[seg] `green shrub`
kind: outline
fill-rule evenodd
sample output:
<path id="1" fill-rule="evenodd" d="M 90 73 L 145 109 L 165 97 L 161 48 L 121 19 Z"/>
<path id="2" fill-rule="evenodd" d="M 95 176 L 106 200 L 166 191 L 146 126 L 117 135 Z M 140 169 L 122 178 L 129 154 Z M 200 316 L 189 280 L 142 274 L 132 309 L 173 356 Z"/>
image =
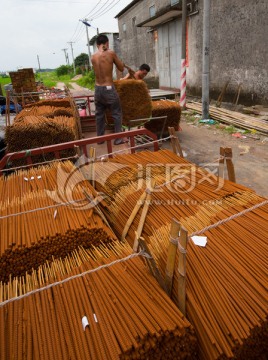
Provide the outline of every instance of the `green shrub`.
<path id="1" fill-rule="evenodd" d="M 90 88 L 88 89 L 94 90 L 95 84 L 95 75 L 94 70 L 91 70 L 91 71 L 80 79 L 76 81 L 78 85 L 82 86 L 83 87 Z"/>
<path id="2" fill-rule="evenodd" d="M 73 68 L 71 66 L 67 65 L 61 65 L 60 67 L 56 69 L 56 73 L 58 77 L 65 75 L 71 74 L 73 72 Z"/>

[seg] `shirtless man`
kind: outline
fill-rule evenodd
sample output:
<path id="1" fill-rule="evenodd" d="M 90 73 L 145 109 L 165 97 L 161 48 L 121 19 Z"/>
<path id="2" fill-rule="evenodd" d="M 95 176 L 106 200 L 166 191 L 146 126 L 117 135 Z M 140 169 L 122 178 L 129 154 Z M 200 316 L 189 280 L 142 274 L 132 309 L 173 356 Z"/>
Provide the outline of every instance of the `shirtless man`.
<path id="1" fill-rule="evenodd" d="M 96 41 L 98 50 L 93 55 L 91 59 L 95 74 L 95 112 L 96 122 L 97 136 L 102 136 L 105 132 L 105 110 L 110 108 L 112 117 L 114 121 L 114 127 L 115 133 L 122 132 L 122 113 L 120 101 L 118 94 L 114 86 L 112 72 L 114 63 L 118 70 L 122 72 L 125 66 L 123 62 L 118 58 L 115 52 L 109 49 L 109 40 L 106 35 L 100 34 Z M 118 138 L 114 142 L 115 146 L 124 142 L 122 139 Z"/>
<path id="2" fill-rule="evenodd" d="M 130 72 L 124 77 L 120 80 L 127 79 L 132 79 L 143 80 L 145 76 L 149 73 L 150 69 L 150 66 L 147 64 L 142 64 L 136 72 Z"/>

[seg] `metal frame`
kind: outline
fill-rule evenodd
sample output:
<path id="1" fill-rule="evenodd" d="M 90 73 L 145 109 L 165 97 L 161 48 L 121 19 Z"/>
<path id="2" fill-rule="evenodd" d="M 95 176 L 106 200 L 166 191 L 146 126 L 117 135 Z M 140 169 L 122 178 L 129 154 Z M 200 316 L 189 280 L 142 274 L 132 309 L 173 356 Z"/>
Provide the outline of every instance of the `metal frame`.
<path id="1" fill-rule="evenodd" d="M 135 130 L 95 137 L 63 143 L 48 146 L 12 153 L 8 153 L 4 156 L 0 162 L 0 177 L 4 172 L 9 170 L 8 165 L 13 160 L 21 159 L 25 159 L 27 167 L 35 166 L 39 163 L 33 163 L 32 156 L 40 155 L 44 155 L 48 153 L 54 153 L 56 159 L 60 160 L 61 156 L 60 151 L 68 149 L 73 149 L 75 150 L 80 149 L 81 153 L 87 157 L 89 157 L 87 146 L 90 145 L 99 143 L 103 141 L 107 143 L 107 153 L 109 158 L 113 157 L 113 153 L 112 142 L 115 139 L 124 137 L 129 139 L 130 149 L 131 153 L 135 153 L 137 149 L 140 149 L 141 147 L 135 144 L 135 136 L 148 136 L 151 140 L 154 151 L 159 151 L 159 146 L 157 137 L 154 133 L 144 128 L 140 129 L 135 129 Z"/>

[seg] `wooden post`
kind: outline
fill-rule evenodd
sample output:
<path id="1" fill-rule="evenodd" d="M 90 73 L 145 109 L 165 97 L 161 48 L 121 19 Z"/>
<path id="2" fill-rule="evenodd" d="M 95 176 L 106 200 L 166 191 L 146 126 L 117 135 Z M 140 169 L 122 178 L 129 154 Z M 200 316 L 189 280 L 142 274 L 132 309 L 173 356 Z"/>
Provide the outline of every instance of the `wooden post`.
<path id="1" fill-rule="evenodd" d="M 89 165 L 90 173 L 90 182 L 95 189 L 95 175 L 94 168 L 96 156 L 96 148 L 92 147 L 90 147 L 89 152 L 90 161 Z"/>
<path id="2" fill-rule="evenodd" d="M 234 166 L 232 160 L 232 148 L 225 148 L 225 155 L 227 170 L 228 175 L 228 179 L 233 182 L 236 182 L 236 180 Z"/>
<path id="3" fill-rule="evenodd" d="M 216 107 L 221 107 L 221 104 L 223 100 L 225 92 L 226 92 L 227 87 L 229 83 L 229 79 L 228 81 L 226 81 L 220 94 L 218 98 L 216 103 Z"/>
<path id="4" fill-rule="evenodd" d="M 179 252 L 178 273 L 178 306 L 182 313 L 186 316 L 186 255 L 187 241 L 188 235 L 187 230 L 182 227 L 181 226 L 178 244 Z"/>
<path id="5" fill-rule="evenodd" d="M 144 192 L 139 199 L 136 204 L 124 228 L 121 236 L 121 240 L 124 241 L 125 238 L 130 227 L 138 212 L 142 205 L 143 205 L 147 195 L 146 190 Z"/>
<path id="6" fill-rule="evenodd" d="M 136 233 L 136 236 L 134 241 L 133 250 L 135 252 L 137 252 L 139 244 L 139 239 L 142 233 L 142 232 L 144 225 L 151 200 L 151 193 L 153 190 L 155 183 L 154 179 L 152 179 L 151 182 L 151 187 L 148 187 L 146 190 L 146 196 L 139 223 Z"/>
<path id="7" fill-rule="evenodd" d="M 156 279 L 163 290 L 167 292 L 164 280 L 163 279 L 158 268 L 154 259 L 150 252 L 148 247 L 144 239 L 143 238 L 139 238 L 139 245 L 141 249 L 145 251 L 149 256 L 150 254 L 150 258 L 146 258 L 146 261 L 149 268 L 152 274 Z"/>
<path id="8" fill-rule="evenodd" d="M 171 143 L 173 151 L 175 154 L 179 154 L 183 159 L 183 153 L 180 145 L 179 140 L 175 133 L 175 129 L 172 127 L 168 127 L 168 130 L 171 137 Z"/>
<path id="9" fill-rule="evenodd" d="M 10 92 L 9 90 L 7 91 L 6 104 L 5 116 L 6 122 L 6 126 L 10 126 Z"/>
<path id="10" fill-rule="evenodd" d="M 232 149 L 230 148 L 226 148 L 220 147 L 220 151 L 219 168 L 218 176 L 224 178 L 224 166 L 226 161 L 227 172 L 228 174 L 228 179 L 233 182 L 236 182 L 234 166 L 232 160 Z"/>
<path id="11" fill-rule="evenodd" d="M 218 176 L 222 178 L 224 178 L 224 163 L 225 149 L 224 147 L 220 147 L 220 154 L 219 165 Z"/>
<path id="12" fill-rule="evenodd" d="M 168 251 L 166 268 L 165 273 L 165 283 L 168 295 L 171 296 L 173 280 L 175 266 L 175 262 L 178 244 L 178 238 L 180 230 L 181 227 L 179 222 L 174 219 L 172 219 L 170 233 L 170 239 Z"/>

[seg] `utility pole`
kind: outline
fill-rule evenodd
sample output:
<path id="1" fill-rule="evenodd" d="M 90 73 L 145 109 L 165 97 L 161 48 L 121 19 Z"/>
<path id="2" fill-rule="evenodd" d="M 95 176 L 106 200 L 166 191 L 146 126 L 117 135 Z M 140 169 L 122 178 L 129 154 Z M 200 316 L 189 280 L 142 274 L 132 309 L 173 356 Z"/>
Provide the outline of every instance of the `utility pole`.
<path id="1" fill-rule="evenodd" d="M 209 119 L 209 77 L 210 65 L 209 61 L 210 49 L 210 0 L 204 0 L 203 17 L 203 62 L 202 85 L 202 118 L 205 119 Z"/>
<path id="2" fill-rule="evenodd" d="M 72 55 L 73 64 L 74 76 L 76 74 L 75 67 L 74 57 L 73 52 L 73 46 L 71 45 L 75 42 L 67 42 L 69 43 L 71 47 L 71 51 Z"/>
<path id="3" fill-rule="evenodd" d="M 182 0 L 182 38 L 181 59 L 181 76 L 180 81 L 181 79 L 180 99 L 180 104 L 182 109 L 185 109 L 186 105 L 186 32 L 187 12 L 187 0 Z"/>
<path id="4" fill-rule="evenodd" d="M 69 49 L 65 48 L 61 50 L 64 51 L 65 57 L 66 65 L 69 65 L 69 60 L 67 50 Z"/>
<path id="5" fill-rule="evenodd" d="M 92 66 L 91 63 L 91 56 L 90 47 L 89 38 L 88 29 L 88 25 L 85 24 L 90 20 L 88 19 L 84 19 L 82 20 L 86 27 L 87 43 L 88 48 L 89 64 L 89 68 L 90 70 Z"/>
<path id="6" fill-rule="evenodd" d="M 41 72 L 40 62 L 39 57 L 39 55 L 37 55 L 37 59 L 39 68 L 39 72 Z"/>

